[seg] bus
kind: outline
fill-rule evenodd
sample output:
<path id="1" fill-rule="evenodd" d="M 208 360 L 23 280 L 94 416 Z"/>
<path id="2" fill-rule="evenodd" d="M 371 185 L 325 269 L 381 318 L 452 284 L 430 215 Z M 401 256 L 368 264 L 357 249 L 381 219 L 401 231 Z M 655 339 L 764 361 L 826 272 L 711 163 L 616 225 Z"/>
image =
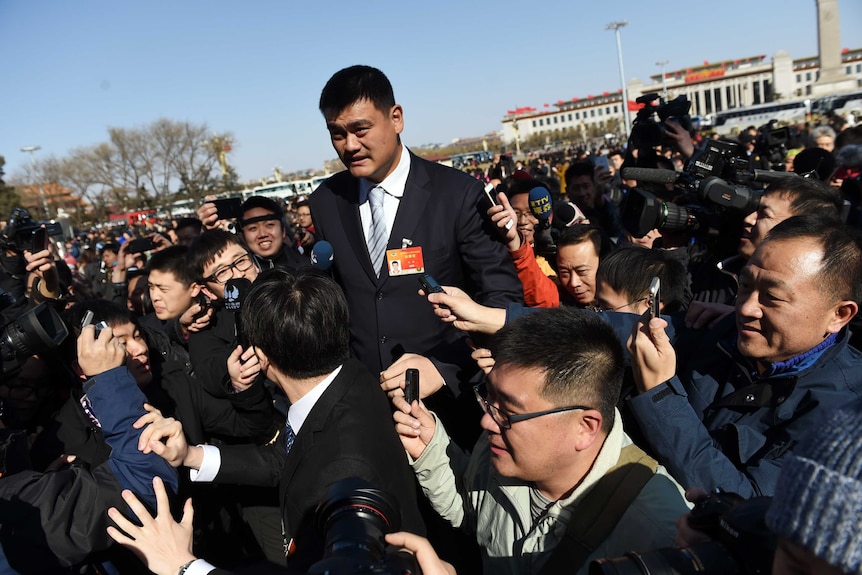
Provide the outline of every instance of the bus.
<path id="1" fill-rule="evenodd" d="M 790 102 L 776 102 L 741 108 L 732 109 L 716 113 L 713 122 L 712 129 L 720 135 L 729 135 L 738 133 L 747 127 L 752 125 L 756 127 L 766 124 L 773 120 L 783 124 L 802 122 L 811 114 L 811 99 Z"/>
<path id="2" fill-rule="evenodd" d="M 297 188 L 294 182 L 277 182 L 277 183 L 260 186 L 253 188 L 250 193 L 244 193 L 242 198 L 246 199 L 251 196 L 262 196 L 283 201 L 297 195 Z"/>
<path id="3" fill-rule="evenodd" d="M 862 91 L 858 91 L 842 94 L 832 95 L 819 98 L 815 101 L 812 107 L 812 111 L 819 114 L 828 115 L 838 114 L 844 116 L 852 112 L 856 114 L 862 113 Z"/>

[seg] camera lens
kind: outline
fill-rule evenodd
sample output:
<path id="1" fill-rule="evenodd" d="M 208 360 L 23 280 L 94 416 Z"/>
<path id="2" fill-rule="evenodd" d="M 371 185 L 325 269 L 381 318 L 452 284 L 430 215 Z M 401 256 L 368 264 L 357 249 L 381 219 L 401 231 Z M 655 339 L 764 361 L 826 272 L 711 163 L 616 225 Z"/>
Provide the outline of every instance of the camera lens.
<path id="1" fill-rule="evenodd" d="M 383 557 L 386 545 L 384 534 L 400 529 L 400 513 L 397 501 L 385 492 L 358 478 L 349 478 L 333 485 L 329 490 L 325 499 L 318 509 L 318 518 L 325 534 L 325 557 L 348 557 L 377 561 Z"/>
<path id="2" fill-rule="evenodd" d="M 630 552 L 621 557 L 610 559 L 602 559 L 592 562 L 589 569 L 589 575 L 682 575 L 693 574 L 716 575 L 734 575 L 742 573 L 741 567 L 733 556 L 719 543 L 711 542 L 688 548 L 665 548 L 644 553 Z"/>

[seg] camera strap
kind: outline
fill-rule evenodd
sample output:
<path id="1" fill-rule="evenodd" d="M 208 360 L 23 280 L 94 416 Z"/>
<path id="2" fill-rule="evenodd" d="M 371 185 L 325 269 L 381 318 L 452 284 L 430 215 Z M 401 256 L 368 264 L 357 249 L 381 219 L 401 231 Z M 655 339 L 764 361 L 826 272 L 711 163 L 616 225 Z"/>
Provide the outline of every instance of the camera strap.
<path id="1" fill-rule="evenodd" d="M 657 470 L 658 462 L 632 443 L 623 448 L 616 466 L 609 470 L 584 497 L 582 502 L 575 508 L 565 534 L 540 572 L 540 575 L 553 575 L 576 572 L 611 533 L 627 509 Z"/>

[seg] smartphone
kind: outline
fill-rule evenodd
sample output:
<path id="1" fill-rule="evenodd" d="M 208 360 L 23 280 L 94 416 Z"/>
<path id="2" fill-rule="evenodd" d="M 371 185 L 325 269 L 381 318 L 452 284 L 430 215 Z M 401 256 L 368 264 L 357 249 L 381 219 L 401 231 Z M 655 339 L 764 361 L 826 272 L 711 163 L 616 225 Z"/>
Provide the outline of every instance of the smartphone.
<path id="1" fill-rule="evenodd" d="M 240 219 L 242 216 L 242 209 L 241 211 L 242 202 L 242 198 L 227 198 L 225 199 L 216 199 L 213 202 L 217 210 L 218 219 L 222 220 L 235 219 Z"/>
<path id="2" fill-rule="evenodd" d="M 660 313 L 660 277 L 653 277 L 649 289 L 649 308 L 651 317 L 659 317 Z"/>
<path id="3" fill-rule="evenodd" d="M 490 183 L 487 183 L 484 189 L 485 194 L 491 206 L 496 206 L 499 204 L 496 200 L 496 189 L 494 185 Z"/>
<path id="4" fill-rule="evenodd" d="M 139 253 L 153 250 L 156 246 L 152 238 L 141 238 L 129 242 L 128 249 L 129 253 Z"/>
<path id="5" fill-rule="evenodd" d="M 47 229 L 40 227 L 32 231 L 32 236 L 31 253 L 34 254 L 42 251 L 48 248 L 48 243 L 49 241 Z"/>
<path id="6" fill-rule="evenodd" d="M 405 381 L 404 396 L 406 401 L 410 404 L 419 399 L 419 370 L 412 368 L 408 368 L 405 373 Z"/>
<path id="7" fill-rule="evenodd" d="M 426 294 L 435 293 L 444 293 L 443 289 L 437 281 L 428 273 L 425 273 L 417 277 L 422 288 Z"/>
<path id="8" fill-rule="evenodd" d="M 109 326 L 106 321 L 100 321 L 95 327 L 95 338 L 98 339 L 100 334 L 102 330 L 109 327 Z"/>
<path id="9" fill-rule="evenodd" d="M 207 311 L 211 306 L 211 300 L 203 292 L 199 292 L 195 298 L 195 302 L 201 306 L 201 310 L 193 316 L 194 321 L 203 317 L 207 312 Z"/>
<path id="10" fill-rule="evenodd" d="M 602 168 L 602 170 L 606 171 L 610 171 L 609 164 L 607 156 L 601 155 L 592 155 L 592 163 L 594 167 L 598 167 Z"/>
<path id="11" fill-rule="evenodd" d="M 80 328 L 82 329 L 92 324 L 94 313 L 92 310 L 87 310 L 82 320 Z"/>

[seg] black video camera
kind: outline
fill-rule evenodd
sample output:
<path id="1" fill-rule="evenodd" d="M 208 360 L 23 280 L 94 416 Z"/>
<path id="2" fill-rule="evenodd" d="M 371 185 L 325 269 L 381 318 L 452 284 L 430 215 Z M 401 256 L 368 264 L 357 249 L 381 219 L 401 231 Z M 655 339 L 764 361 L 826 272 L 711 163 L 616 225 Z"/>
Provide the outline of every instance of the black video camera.
<path id="1" fill-rule="evenodd" d="M 43 302 L 0 328 L 0 380 L 13 376 L 18 372 L 26 359 L 35 354 L 41 354 L 58 348 L 68 334 L 68 329 L 56 311 Z M 14 304 L 16 299 L 10 294 L 0 289 L 0 311 Z"/>
<path id="2" fill-rule="evenodd" d="M 666 120 L 674 121 L 687 131 L 691 132 L 692 126 L 689 110 L 691 105 L 686 96 L 681 95 L 669 102 L 663 102 L 658 93 L 650 93 L 637 98 L 636 102 L 644 105 L 637 113 L 632 125 L 629 142 L 630 147 L 641 148 L 651 148 L 661 145 L 666 147 L 674 143 L 666 137 Z M 654 104 L 658 100 L 660 104 Z"/>
<path id="3" fill-rule="evenodd" d="M 45 232 L 41 239 L 35 239 L 40 233 L 43 223 L 35 221 L 27 209 L 19 207 L 12 210 L 7 225 L 0 235 L 0 245 L 5 249 L 14 251 L 20 254 L 27 250 L 32 252 L 41 251 L 47 244 L 47 236 L 62 235 L 62 229 L 59 223 L 45 223 Z"/>
<path id="4" fill-rule="evenodd" d="M 758 128 L 759 133 L 755 145 L 755 150 L 769 162 L 770 169 L 780 171 L 785 171 L 785 165 L 784 161 L 789 149 L 799 146 L 799 131 L 794 127 L 789 127 L 775 128 L 776 120 L 772 120 L 771 122 Z"/>
<path id="5" fill-rule="evenodd" d="M 720 216 L 728 209 L 744 215 L 757 210 L 762 192 L 749 188 L 750 183 L 769 179 L 766 173 L 758 170 L 751 172 L 745 159 L 741 158 L 738 144 L 711 139 L 688 161 L 683 172 L 677 174 L 668 170 L 637 170 L 641 172 L 653 172 L 660 176 L 671 175 L 673 184 L 680 194 L 673 202 L 663 201 L 654 194 L 639 186 L 627 194 L 621 209 L 622 226 L 636 237 L 642 237 L 654 228 L 664 232 L 698 232 L 706 234 L 711 230 L 721 229 Z M 624 177 L 630 172 L 624 169 Z"/>
<path id="6" fill-rule="evenodd" d="M 330 487 L 316 511 L 318 525 L 325 535 L 325 556 L 308 570 L 309 575 L 346 575 L 360 574 L 422 575 L 414 555 L 401 551 L 386 553 L 385 534 L 400 530 L 400 511 L 398 503 L 390 494 L 373 486 L 360 478 L 352 477 L 337 482 Z"/>
<path id="7" fill-rule="evenodd" d="M 765 575 L 771 572 L 772 560 L 775 549 L 775 538 L 767 528 L 765 522 L 765 515 L 771 501 L 771 497 L 761 497 L 745 500 L 735 493 L 718 492 L 698 503 L 689 515 L 689 523 L 692 527 L 709 535 L 712 541 L 685 548 L 665 548 L 642 553 L 630 552 L 621 557 L 593 561 L 589 568 L 589 575 L 665 575 L 678 574 Z"/>

